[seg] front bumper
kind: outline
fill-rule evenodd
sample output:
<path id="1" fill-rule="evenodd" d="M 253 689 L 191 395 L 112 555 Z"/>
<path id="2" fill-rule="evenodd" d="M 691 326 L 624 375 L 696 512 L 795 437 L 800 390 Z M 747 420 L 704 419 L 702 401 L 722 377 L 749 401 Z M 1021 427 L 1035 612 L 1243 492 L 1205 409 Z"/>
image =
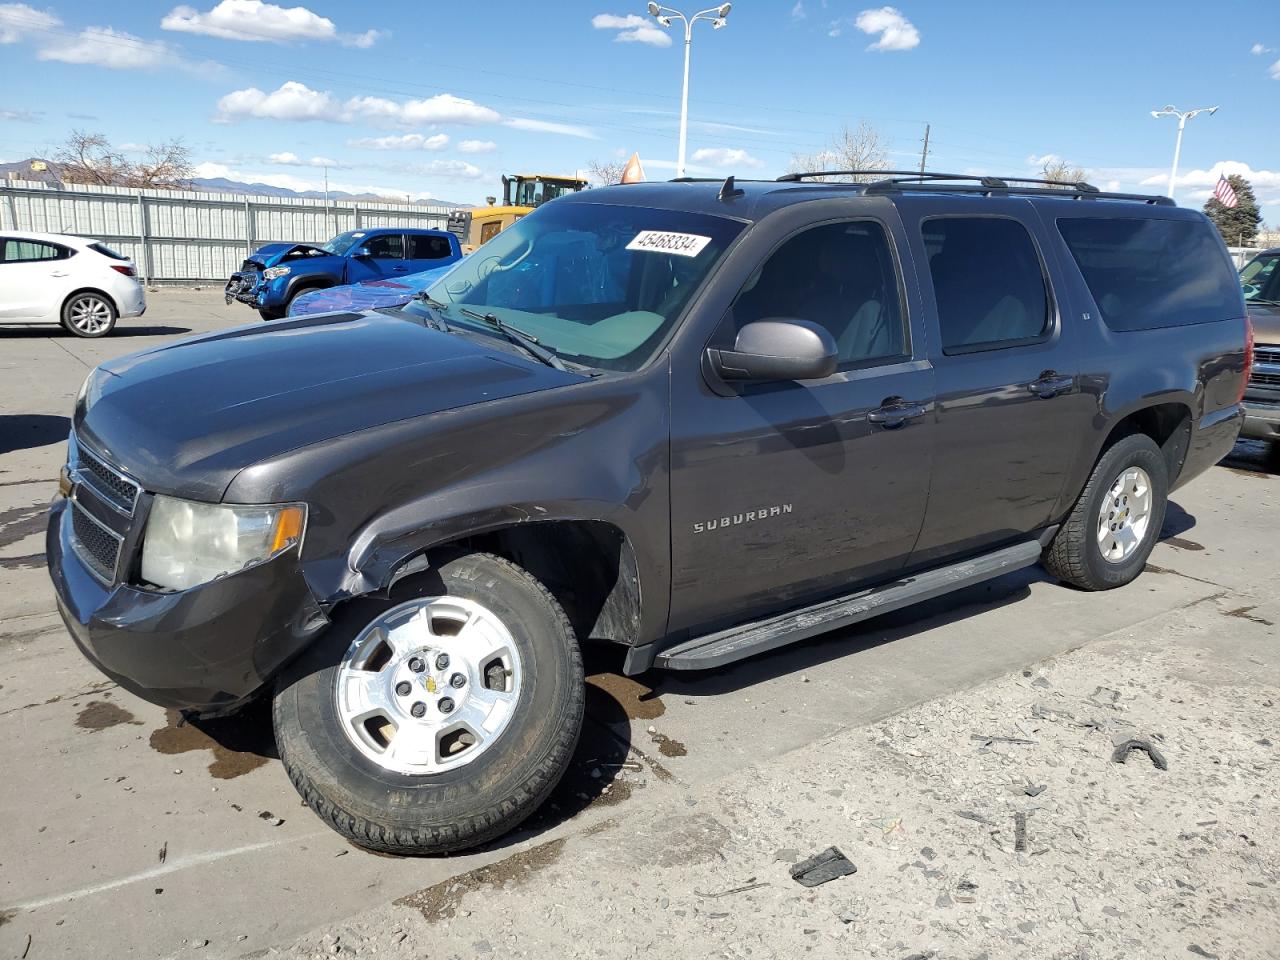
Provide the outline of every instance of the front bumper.
<path id="1" fill-rule="evenodd" d="M 271 307 L 271 282 L 263 280 L 260 273 L 253 271 L 238 271 L 230 276 L 224 288 L 224 300 L 229 306 L 234 300 L 259 309 Z"/>
<path id="2" fill-rule="evenodd" d="M 78 648 L 97 668 L 132 693 L 166 707 L 192 710 L 205 715 L 231 712 L 248 700 L 275 675 L 284 664 L 312 642 L 330 622 L 309 591 L 301 573 L 296 550 L 287 551 L 259 565 L 185 591 L 163 592 L 123 584 L 107 585 L 93 575 L 73 545 L 68 500 L 59 497 L 52 505 L 46 539 L 48 564 L 60 614 Z"/>

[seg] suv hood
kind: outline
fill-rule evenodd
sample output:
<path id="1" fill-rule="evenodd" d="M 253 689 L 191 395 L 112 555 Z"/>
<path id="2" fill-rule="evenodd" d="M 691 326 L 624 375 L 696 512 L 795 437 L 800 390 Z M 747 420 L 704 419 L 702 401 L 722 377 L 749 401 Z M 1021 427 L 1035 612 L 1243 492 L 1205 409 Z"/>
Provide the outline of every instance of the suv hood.
<path id="1" fill-rule="evenodd" d="M 1280 344 L 1280 307 L 1246 301 L 1247 310 L 1253 325 L 1255 343 L 1273 345 Z"/>
<path id="2" fill-rule="evenodd" d="M 98 367 L 86 398 L 77 403 L 74 424 L 79 437 L 151 491 L 217 502 L 240 470 L 261 460 L 307 445 L 383 424 L 580 381 L 580 375 L 544 367 L 495 347 L 386 315 L 349 313 L 324 315 L 240 328 L 179 342 L 113 360 Z"/>

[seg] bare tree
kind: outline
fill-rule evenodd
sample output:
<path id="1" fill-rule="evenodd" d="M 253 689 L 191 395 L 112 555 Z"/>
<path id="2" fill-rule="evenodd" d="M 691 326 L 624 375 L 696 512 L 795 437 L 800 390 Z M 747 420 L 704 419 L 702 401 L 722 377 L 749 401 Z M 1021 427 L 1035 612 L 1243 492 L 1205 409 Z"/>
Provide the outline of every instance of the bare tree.
<path id="1" fill-rule="evenodd" d="M 1084 169 L 1070 164 L 1061 158 L 1051 157 L 1045 159 L 1042 165 L 1041 177 L 1056 184 L 1071 185 L 1084 181 L 1086 175 Z"/>
<path id="2" fill-rule="evenodd" d="M 108 185 L 121 185 L 125 177 L 127 162 L 121 153 L 115 150 L 103 134 L 74 130 L 51 157 L 63 182 Z"/>
<path id="3" fill-rule="evenodd" d="M 603 161 L 593 160 L 587 165 L 591 181 L 598 186 L 620 184 L 628 163 L 625 158 L 611 161 Z"/>
<path id="4" fill-rule="evenodd" d="M 807 173 L 825 170 L 883 170 L 889 167 L 889 155 L 888 142 L 875 127 L 863 119 L 854 130 L 845 125 L 840 132 L 825 149 L 813 154 L 793 154 L 788 167 L 789 171 Z M 868 176 L 839 176 L 814 178 L 819 180 L 846 181 L 861 181 L 875 179 L 874 175 Z"/>
<path id="5" fill-rule="evenodd" d="M 102 133 L 90 133 L 74 130 L 50 158 L 63 182 L 167 189 L 184 187 L 189 184 L 193 171 L 190 152 L 179 138 L 147 146 L 140 161 L 129 161 Z"/>
<path id="6" fill-rule="evenodd" d="M 130 186 L 175 189 L 189 185 L 194 172 L 189 150 L 179 137 L 157 144 L 151 144 L 146 147 L 142 160 L 130 165 Z"/>

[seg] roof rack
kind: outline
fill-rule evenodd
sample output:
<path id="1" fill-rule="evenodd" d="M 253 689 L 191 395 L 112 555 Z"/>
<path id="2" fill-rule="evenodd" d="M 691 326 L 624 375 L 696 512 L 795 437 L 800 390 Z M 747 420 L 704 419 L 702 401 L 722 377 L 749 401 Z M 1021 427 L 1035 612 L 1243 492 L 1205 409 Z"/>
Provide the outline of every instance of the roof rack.
<path id="1" fill-rule="evenodd" d="M 989 195 L 999 192 L 1026 195 L 1068 197 L 1075 199 L 1116 199 L 1136 201 L 1158 205 L 1176 205 L 1170 197 L 1102 191 L 1085 181 L 1067 182 L 1025 177 L 1003 177 L 911 171 L 856 169 L 791 173 L 778 177 L 778 182 L 800 182 L 810 178 L 836 176 L 860 176 L 878 178 L 864 185 L 865 193 L 886 193 L 909 189 L 916 189 Z M 1034 186 L 1021 187 L 1014 184 L 1030 184 Z"/>

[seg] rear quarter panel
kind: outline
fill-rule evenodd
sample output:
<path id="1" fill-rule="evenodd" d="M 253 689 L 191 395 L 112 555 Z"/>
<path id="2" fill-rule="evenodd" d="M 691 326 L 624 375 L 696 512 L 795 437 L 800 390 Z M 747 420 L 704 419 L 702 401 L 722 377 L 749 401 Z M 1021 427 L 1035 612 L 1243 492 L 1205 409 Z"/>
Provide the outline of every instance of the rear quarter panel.
<path id="1" fill-rule="evenodd" d="M 1037 208 L 1062 265 L 1059 299 L 1063 303 L 1064 323 L 1074 324 L 1079 334 L 1082 390 L 1090 397 L 1095 411 L 1091 430 L 1077 440 L 1077 453 L 1066 481 L 1058 512 L 1061 517 L 1070 509 L 1115 429 L 1124 419 L 1140 410 L 1164 404 L 1177 404 L 1185 408 L 1191 427 L 1175 457 L 1174 487 L 1189 481 L 1230 451 L 1243 418 L 1239 400 L 1244 385 L 1246 324 L 1243 297 L 1233 313 L 1201 323 L 1133 331 L 1113 331 L 1105 321 L 1056 225 L 1056 218 L 1100 216 L 1099 201 L 1063 201 Z M 1107 214 L 1204 220 L 1202 213 L 1173 207 L 1156 207 L 1120 214 L 1106 207 Z M 1225 265 L 1230 268 L 1228 252 L 1219 237 L 1218 246 Z"/>

